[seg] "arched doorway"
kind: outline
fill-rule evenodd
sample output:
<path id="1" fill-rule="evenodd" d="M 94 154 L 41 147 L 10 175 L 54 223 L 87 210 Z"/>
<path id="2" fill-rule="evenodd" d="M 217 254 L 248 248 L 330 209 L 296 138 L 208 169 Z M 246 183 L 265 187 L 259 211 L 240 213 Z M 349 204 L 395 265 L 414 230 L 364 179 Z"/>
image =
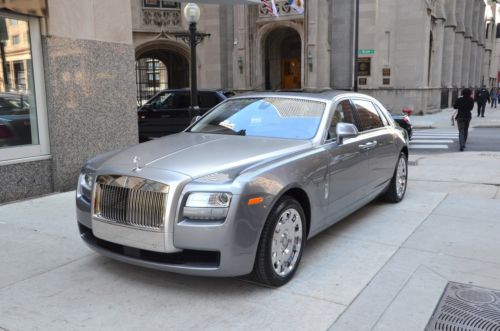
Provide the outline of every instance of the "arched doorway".
<path id="1" fill-rule="evenodd" d="M 137 97 L 138 106 L 143 104 L 160 90 L 167 89 L 185 88 L 189 86 L 189 63 L 187 59 L 187 54 L 171 48 L 167 45 L 157 45 L 151 44 L 136 51 L 136 75 Z"/>
<path id="2" fill-rule="evenodd" d="M 302 87 L 301 79 L 302 75 L 302 44 L 300 35 L 295 29 L 287 27 L 280 27 L 269 33 L 265 43 L 265 51 L 264 55 L 265 63 L 265 89 L 270 90 L 284 89 L 288 90 L 299 89 Z"/>

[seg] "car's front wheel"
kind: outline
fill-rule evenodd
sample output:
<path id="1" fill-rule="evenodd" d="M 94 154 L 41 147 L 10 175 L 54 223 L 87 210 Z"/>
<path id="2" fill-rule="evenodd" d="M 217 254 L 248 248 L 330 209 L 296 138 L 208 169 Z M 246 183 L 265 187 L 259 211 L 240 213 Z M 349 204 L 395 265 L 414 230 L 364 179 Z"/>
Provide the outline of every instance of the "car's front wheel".
<path id="1" fill-rule="evenodd" d="M 277 287 L 286 284 L 293 276 L 297 269 L 300 262 L 306 239 L 306 228 L 305 215 L 302 207 L 298 201 L 290 197 L 284 196 L 276 205 L 273 209 L 263 229 L 259 245 L 252 275 L 255 280 L 266 285 Z"/>

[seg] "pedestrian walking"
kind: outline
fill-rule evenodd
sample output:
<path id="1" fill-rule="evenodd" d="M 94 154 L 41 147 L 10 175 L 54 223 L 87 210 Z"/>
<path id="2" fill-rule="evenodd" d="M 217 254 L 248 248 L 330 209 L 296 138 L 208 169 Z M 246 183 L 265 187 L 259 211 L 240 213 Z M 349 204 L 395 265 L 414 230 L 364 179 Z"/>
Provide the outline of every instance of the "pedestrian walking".
<path id="1" fill-rule="evenodd" d="M 489 103 L 491 100 L 490 95 L 487 89 L 486 89 L 484 85 L 482 88 L 476 91 L 475 96 L 475 100 L 477 103 L 478 108 L 477 111 L 477 116 L 480 117 L 478 116 L 484 117 L 485 110 L 487 102 Z"/>
<path id="2" fill-rule="evenodd" d="M 462 96 L 457 99 L 454 105 L 455 111 L 452 116 L 452 121 L 456 120 L 459 133 L 459 137 L 460 151 L 464 151 L 467 142 L 469 125 L 472 117 L 471 112 L 474 107 L 474 101 L 472 97 L 472 92 L 469 88 L 462 89 Z"/>
<path id="3" fill-rule="evenodd" d="M 492 87 L 490 91 L 491 103 L 491 107 L 497 108 L 498 92 L 498 88 L 496 87 Z"/>

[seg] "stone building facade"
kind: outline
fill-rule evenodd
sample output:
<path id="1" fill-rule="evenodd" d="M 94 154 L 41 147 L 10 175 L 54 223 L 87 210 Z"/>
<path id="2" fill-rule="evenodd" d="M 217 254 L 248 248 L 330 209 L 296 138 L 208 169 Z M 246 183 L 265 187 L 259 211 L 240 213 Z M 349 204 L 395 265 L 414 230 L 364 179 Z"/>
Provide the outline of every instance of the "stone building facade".
<path id="1" fill-rule="evenodd" d="M 409 107 L 417 113 L 430 113 L 449 106 L 460 88 L 494 84 L 496 79 L 496 42 L 491 29 L 486 37 L 486 27 L 494 21 L 496 16 L 496 3 L 485 0 L 423 0 L 411 1 L 389 0 L 360 0 L 360 72 L 359 91 L 376 96 L 395 112 Z M 253 5 L 219 6 L 204 5 L 198 29 L 212 35 L 199 46 L 198 53 L 199 86 L 240 90 L 316 89 L 332 88 L 351 89 L 353 84 L 354 1 L 336 0 L 308 0 L 304 14 L 299 14 L 289 7 L 287 0 L 276 0 L 280 17 L 273 17 L 263 6 Z M 186 30 L 180 8 L 146 8 L 143 0 L 132 0 L 134 40 L 137 59 L 155 54 L 142 52 L 151 48 L 170 54 L 177 65 L 167 65 L 167 71 L 183 67 L 182 73 L 187 71 L 189 50 L 183 42 L 171 36 L 172 32 Z M 188 77 L 173 74 L 169 81 L 171 87 L 188 86 Z"/>
<path id="2" fill-rule="evenodd" d="M 276 0 L 279 17 L 275 17 L 262 6 L 256 5 L 201 5 L 201 18 L 198 25 L 198 30 L 211 35 L 198 45 L 198 85 L 202 88 L 230 88 L 240 91 L 273 89 L 324 89 L 331 88 L 348 89 L 352 88 L 353 66 L 353 25 L 354 1 L 336 0 L 308 0 L 305 13 L 298 13 L 290 7 L 287 0 Z M 150 62 L 155 59 L 164 59 L 168 73 L 168 86 L 173 88 L 189 86 L 189 80 L 185 75 L 189 67 L 189 47 L 174 34 L 188 29 L 183 19 L 181 6 L 163 7 L 160 0 L 156 8 L 152 8 L 149 1 L 139 0 L 131 0 L 133 19 L 133 37 L 136 50 L 136 60 L 148 58 Z M 162 85 L 162 82 L 138 82 L 138 94 L 149 95 L 152 86 Z M 145 99 L 139 96 L 138 102 Z"/>
<path id="3" fill-rule="evenodd" d="M 462 87 L 478 88 L 484 85 L 490 87 L 496 84 L 496 46 L 495 37 L 492 32 L 496 15 L 496 3 L 483 0 L 442 0 L 410 1 L 384 0 L 380 1 L 370 0 L 361 0 L 361 30 L 365 26 L 370 26 L 370 31 L 361 32 L 360 48 L 374 50 L 374 54 L 366 56 L 371 62 L 371 75 L 361 79 L 367 85 L 361 86 L 361 90 L 383 100 L 390 109 L 397 110 L 409 107 L 418 113 L 430 113 L 450 106 Z"/>
<path id="4" fill-rule="evenodd" d="M 138 140 L 135 99 L 134 60 L 134 48 L 132 43 L 131 8 L 120 0 L 11 0 L 0 3 L 0 60 L 1 64 L 0 79 L 0 203 L 54 192 L 74 189 L 81 167 L 86 160 L 97 154 L 135 144 Z"/>

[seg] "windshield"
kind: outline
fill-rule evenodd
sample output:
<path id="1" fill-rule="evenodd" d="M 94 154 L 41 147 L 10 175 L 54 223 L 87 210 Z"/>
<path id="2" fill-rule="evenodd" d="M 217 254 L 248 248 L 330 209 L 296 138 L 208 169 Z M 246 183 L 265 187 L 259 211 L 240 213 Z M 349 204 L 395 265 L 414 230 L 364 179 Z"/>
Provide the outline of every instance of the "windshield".
<path id="1" fill-rule="evenodd" d="M 317 131 L 325 109 L 326 103 L 310 100 L 269 97 L 271 98 L 250 98 L 229 100 L 214 109 L 197 123 L 189 132 L 236 135 L 305 140 L 313 138 Z"/>

